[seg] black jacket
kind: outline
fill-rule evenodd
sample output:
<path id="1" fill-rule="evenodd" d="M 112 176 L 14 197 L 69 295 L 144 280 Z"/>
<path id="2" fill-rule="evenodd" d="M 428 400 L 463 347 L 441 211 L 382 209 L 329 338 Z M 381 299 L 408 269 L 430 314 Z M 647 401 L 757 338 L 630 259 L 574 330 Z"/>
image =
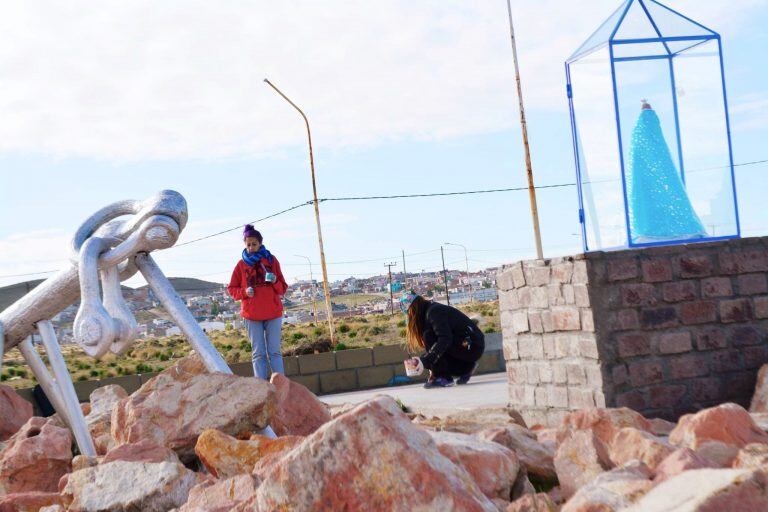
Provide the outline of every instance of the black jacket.
<path id="1" fill-rule="evenodd" d="M 484 336 L 482 332 L 472 320 L 459 310 L 449 306 L 438 303 L 431 303 L 425 311 L 422 326 L 422 335 L 427 351 L 420 358 L 425 368 L 431 369 L 437 360 L 446 355 L 462 360 L 477 361 L 484 351 Z"/>

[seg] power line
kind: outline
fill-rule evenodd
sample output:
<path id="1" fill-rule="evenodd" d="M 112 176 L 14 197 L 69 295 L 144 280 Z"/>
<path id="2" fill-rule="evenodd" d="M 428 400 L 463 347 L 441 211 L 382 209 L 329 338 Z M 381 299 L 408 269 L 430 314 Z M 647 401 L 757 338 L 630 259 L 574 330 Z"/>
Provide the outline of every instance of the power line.
<path id="1" fill-rule="evenodd" d="M 323 198 L 319 199 L 320 202 L 335 201 L 379 200 L 384 199 L 418 198 L 431 197 L 448 196 L 467 195 L 517 191 L 527 191 L 528 187 L 516 187 L 512 188 L 488 189 L 481 190 L 463 191 L 436 193 L 407 194 L 372 196 L 356 196 L 329 198 Z M 536 186 L 535 189 L 545 189 L 575 186 L 575 183 L 565 183 L 550 185 Z"/>
<path id="2" fill-rule="evenodd" d="M 214 233 L 173 246 L 170 248 L 175 248 L 191 244 L 203 240 L 217 236 L 240 229 L 245 225 L 240 223 L 240 225 Z M 301 207 L 313 204 L 313 201 L 306 201 L 306 202 L 298 204 L 286 209 L 277 212 L 262 218 L 249 222 L 251 224 L 264 221 L 292 211 Z"/>

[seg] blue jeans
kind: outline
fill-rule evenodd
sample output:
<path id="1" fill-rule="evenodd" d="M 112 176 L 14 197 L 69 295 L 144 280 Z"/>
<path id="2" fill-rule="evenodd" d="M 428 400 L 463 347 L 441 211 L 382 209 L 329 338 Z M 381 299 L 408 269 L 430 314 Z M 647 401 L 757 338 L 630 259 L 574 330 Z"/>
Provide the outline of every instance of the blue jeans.
<path id="1" fill-rule="evenodd" d="M 281 347 L 282 316 L 274 319 L 262 321 L 256 321 L 245 319 L 245 323 L 249 338 L 252 344 L 252 363 L 254 371 L 254 375 L 265 380 L 269 380 L 269 375 L 267 365 L 267 358 L 273 373 L 279 373 L 284 374 L 284 370 Z"/>

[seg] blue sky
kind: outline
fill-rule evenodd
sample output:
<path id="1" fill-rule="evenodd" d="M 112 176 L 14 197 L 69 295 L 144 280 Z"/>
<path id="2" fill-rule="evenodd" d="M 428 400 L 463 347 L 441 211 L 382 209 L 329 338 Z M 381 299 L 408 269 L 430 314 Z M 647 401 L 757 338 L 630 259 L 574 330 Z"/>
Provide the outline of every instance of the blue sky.
<path id="1" fill-rule="evenodd" d="M 525 176 L 504 0 L 471 2 L 350 2 L 332 12 L 309 1 L 278 7 L 265 3 L 174 3 L 155 4 L 104 2 L 97 9 L 40 2 L 0 8 L 0 24 L 7 42 L 0 51 L 0 69 L 5 78 L 0 95 L 0 276 L 56 269 L 66 264 L 66 242 L 80 222 L 103 204 L 126 198 L 144 198 L 165 187 L 180 191 L 188 201 L 191 218 L 182 242 L 262 217 L 311 198 L 305 134 L 298 114 L 260 80 L 267 76 L 306 111 L 312 123 L 319 197 L 441 192 L 525 186 Z M 330 278 L 380 273 L 405 250 L 409 272 L 440 267 L 440 243 L 453 242 L 468 246 L 473 270 L 534 256 L 527 192 L 510 192 L 471 196 L 356 202 L 325 202 L 321 207 Z M 541 186 L 574 182 L 570 129 L 564 87 L 563 61 L 619 3 L 605 0 L 578 3 L 555 1 L 513 2 L 536 183 Z M 766 66 L 768 1 L 696 2 L 686 0 L 667 3 L 723 34 L 735 163 L 767 159 L 768 95 Z M 226 281 L 242 247 L 238 231 L 156 254 L 167 275 Z M 308 275 L 307 264 L 297 254 L 319 261 L 312 208 L 305 207 L 259 224 L 267 245 L 280 259 L 289 282 Z M 545 256 L 563 255 L 580 250 L 574 187 L 538 191 Z M 738 167 L 737 182 L 744 235 L 768 234 L 768 217 L 763 206 L 768 164 Z M 446 250 L 447 264 L 463 269 L 463 251 L 452 246 Z M 38 276 L 0 277 L 0 286 Z"/>

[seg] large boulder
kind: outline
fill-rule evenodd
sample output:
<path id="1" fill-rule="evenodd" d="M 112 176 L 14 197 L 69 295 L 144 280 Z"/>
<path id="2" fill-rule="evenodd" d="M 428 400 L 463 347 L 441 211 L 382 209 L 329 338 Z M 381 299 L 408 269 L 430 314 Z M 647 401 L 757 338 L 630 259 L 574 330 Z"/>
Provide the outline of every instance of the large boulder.
<path id="1" fill-rule="evenodd" d="M 635 461 L 629 464 L 598 475 L 591 483 L 579 489 L 573 497 L 566 502 L 559 512 L 566 512 L 619 511 L 635 502 L 649 491 L 653 485 L 650 479 L 650 470 L 642 463 Z"/>
<path id="2" fill-rule="evenodd" d="M 201 374 L 183 372 L 184 366 L 175 366 L 154 377 L 133 394 L 117 403 L 113 410 L 111 429 L 112 437 L 119 443 L 135 443 L 144 439 L 166 446 L 176 451 L 184 462 L 194 457 L 194 447 L 199 435 L 207 428 L 213 428 L 232 435 L 244 435 L 267 426 L 274 410 L 274 388 L 268 383 L 260 379 L 220 373 Z"/>
<path id="3" fill-rule="evenodd" d="M 215 478 L 229 478 L 244 473 L 251 473 L 259 461 L 274 454 L 282 454 L 296 446 L 304 438 L 299 436 L 285 436 L 273 439 L 257 435 L 248 440 L 240 440 L 214 429 L 206 429 L 199 437 L 195 447 L 195 452 L 202 463 Z"/>
<path id="4" fill-rule="evenodd" d="M 259 478 L 249 474 L 241 474 L 233 477 L 217 481 L 208 481 L 198 484 L 189 491 L 188 499 L 186 503 L 178 509 L 178 512 L 226 512 L 253 498 L 259 483 Z"/>
<path id="5" fill-rule="evenodd" d="M 42 417 L 31 417 L 8 442 L 7 446 L 0 454 L 0 494 L 34 491 L 55 492 L 60 478 L 70 470 L 72 457 L 72 438 L 69 430 L 59 427 Z"/>
<path id="6" fill-rule="evenodd" d="M 628 408 L 589 408 L 568 413 L 563 419 L 557 434 L 558 443 L 567 437 L 572 430 L 591 430 L 599 440 L 607 446 L 611 444 L 613 437 L 620 429 L 630 427 L 644 431 L 651 431 L 652 425 L 648 420 L 638 413 Z"/>
<path id="7" fill-rule="evenodd" d="M 631 507 L 626 512 L 670 512 L 757 511 L 768 510 L 768 478 L 765 473 L 759 470 L 733 469 L 699 469 L 686 471 L 659 484 Z"/>
<path id="8" fill-rule="evenodd" d="M 702 410 L 694 414 L 689 414 L 681 417 L 675 429 L 670 433 L 669 440 L 672 444 L 691 448 L 695 450 L 704 443 L 708 441 L 717 441 L 740 448 L 752 443 L 768 443 L 768 434 L 758 427 L 745 409 L 735 403 L 726 403 L 718 406 Z"/>
<path id="9" fill-rule="evenodd" d="M 103 455 L 116 444 L 111 434 L 111 419 L 113 407 L 121 400 L 128 396 L 127 392 L 119 385 L 106 385 L 93 391 L 90 396 L 90 411 L 85 419 L 94 442 L 98 454 Z"/>
<path id="10" fill-rule="evenodd" d="M 325 510 L 407 511 L 418 510 L 451 510 L 496 512 L 495 506 L 482 492 L 468 473 L 441 454 L 431 436 L 413 424 L 390 397 L 381 396 L 362 404 L 324 425 L 274 464 L 265 475 L 255 497 L 234 510 L 291 510 L 295 512 Z"/>
<path id="11" fill-rule="evenodd" d="M 737 456 L 739 452 L 739 447 L 719 441 L 706 441 L 698 445 L 695 450 L 696 454 L 710 463 L 710 467 L 717 468 L 726 468 L 730 467 Z"/>
<path id="12" fill-rule="evenodd" d="M 275 389 L 276 408 L 270 424 L 277 436 L 292 435 L 305 436 L 311 434 L 318 428 L 332 419 L 328 407 L 322 402 L 308 389 L 304 386 L 291 380 L 280 373 L 273 373 L 270 380 Z"/>
<path id="13" fill-rule="evenodd" d="M 163 462 L 159 463 L 117 461 L 80 470 L 70 474 L 67 483 L 61 493 L 62 501 L 69 512 L 125 511 L 162 512 L 183 505 L 188 499 L 189 490 L 199 482 L 196 474 L 177 463 Z"/>
<path id="14" fill-rule="evenodd" d="M 635 460 L 640 461 L 653 470 L 669 455 L 675 450 L 665 441 L 647 432 L 630 427 L 626 427 L 617 431 L 610 446 L 609 455 L 613 465 L 620 466 Z"/>
<path id="15" fill-rule="evenodd" d="M 518 425 L 509 425 L 504 427 L 496 427 L 483 430 L 476 434 L 479 439 L 498 443 L 514 452 L 529 474 L 544 479 L 556 479 L 556 474 L 553 461 L 554 455 L 554 449 L 539 443 L 535 434 L 526 428 Z"/>
<path id="16" fill-rule="evenodd" d="M 15 434 L 33 415 L 33 408 L 32 404 L 18 395 L 14 389 L 6 385 L 0 385 L 0 441 L 5 441 Z"/>
<path id="17" fill-rule="evenodd" d="M 37 512 L 44 507 L 60 504 L 60 498 L 59 493 L 32 491 L 33 492 L 16 493 L 0 496 L 0 512 Z"/>
<path id="18" fill-rule="evenodd" d="M 565 497 L 570 497 L 580 488 L 590 483 L 599 475 L 611 467 L 610 459 L 605 446 L 592 430 L 576 430 L 571 432 L 559 445 L 554 458 L 554 464 L 562 492 Z"/>
<path id="19" fill-rule="evenodd" d="M 519 468 L 518 458 L 513 451 L 497 443 L 482 440 L 470 435 L 451 432 L 431 432 L 440 453 L 467 471 L 484 494 L 491 499 L 497 498 L 505 500 L 511 500 L 513 487 L 517 479 Z"/>
<path id="20" fill-rule="evenodd" d="M 715 467 L 712 463 L 689 448 L 680 448 L 669 454 L 655 469 L 654 483 L 659 483 L 675 476 L 687 470 L 698 469 L 711 468 Z"/>
<path id="21" fill-rule="evenodd" d="M 752 400 L 750 406 L 750 412 L 759 413 L 768 413 L 768 364 L 764 364 L 760 369 L 757 376 L 757 380 Z"/>

